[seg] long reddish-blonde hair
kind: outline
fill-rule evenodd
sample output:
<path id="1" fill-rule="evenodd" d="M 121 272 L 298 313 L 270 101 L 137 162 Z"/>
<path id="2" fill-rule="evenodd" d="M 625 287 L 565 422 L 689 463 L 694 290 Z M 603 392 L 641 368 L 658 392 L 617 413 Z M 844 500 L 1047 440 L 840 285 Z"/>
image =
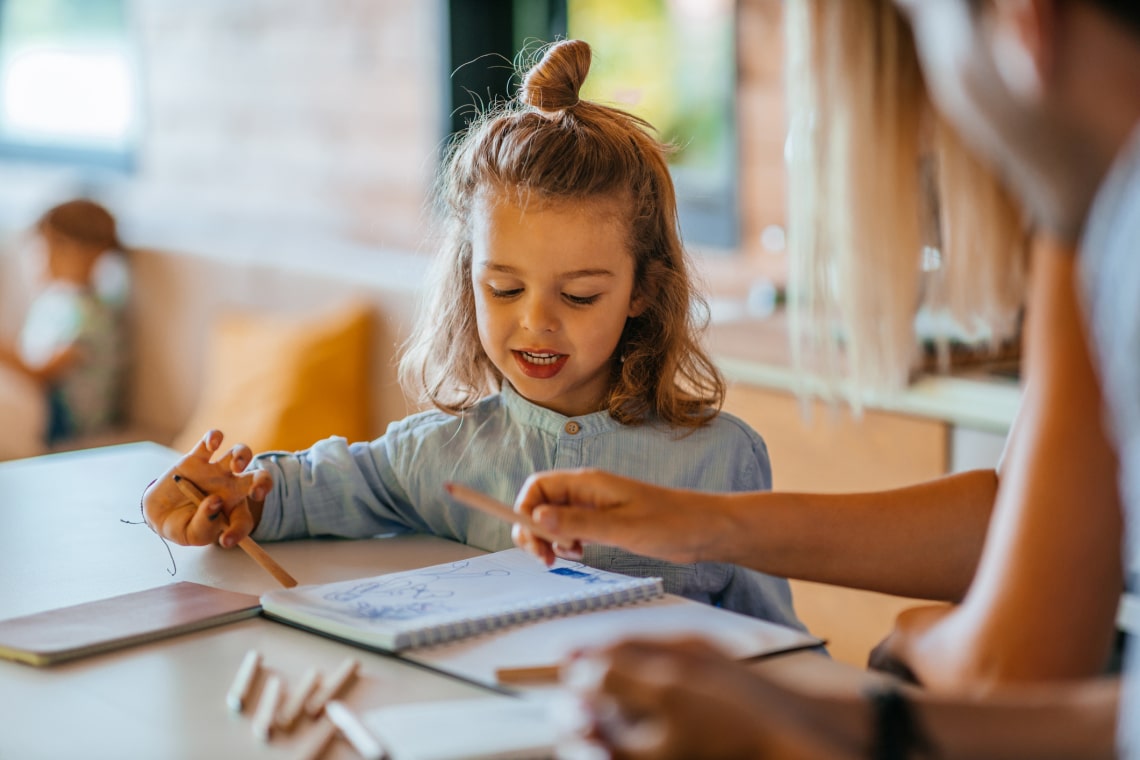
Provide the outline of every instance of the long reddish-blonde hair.
<path id="1" fill-rule="evenodd" d="M 1023 300 L 1026 236 L 1020 211 L 995 178 L 963 145 L 953 129 L 937 115 L 925 91 L 911 30 L 891 0 L 792 0 L 785 4 L 788 36 L 789 150 L 789 315 L 797 364 L 834 394 L 844 385 L 856 406 L 865 393 L 895 390 L 907 380 L 919 350 L 913 322 L 920 305 L 951 315 L 957 323 L 973 330 L 983 324 L 991 342 L 1000 343 L 1016 335 Z"/>
<path id="2" fill-rule="evenodd" d="M 591 49 L 584 41 L 566 40 L 547 47 L 538 63 L 525 74 L 518 98 L 477 118 L 449 150 L 439 181 L 437 200 L 445 237 L 437 259 L 425 310 L 401 358 L 400 375 L 406 389 L 420 392 L 420 400 L 450 413 L 460 413 L 500 386 L 503 378 L 479 344 L 471 279 L 473 213 L 478 213 L 480 194 L 514 193 L 527 203 L 605 203 L 628 224 L 629 249 L 635 264 L 635 293 L 647 307 L 627 322 L 613 358 L 613 380 L 605 405 L 612 417 L 628 425 L 655 417 L 675 426 L 698 427 L 716 414 L 723 400 L 725 385 L 720 373 L 698 343 L 707 308 L 691 282 L 690 266 L 680 238 L 674 189 L 666 161 L 668 147 L 656 139 L 649 124 L 622 110 L 579 99 L 579 91 L 590 69 Z"/>

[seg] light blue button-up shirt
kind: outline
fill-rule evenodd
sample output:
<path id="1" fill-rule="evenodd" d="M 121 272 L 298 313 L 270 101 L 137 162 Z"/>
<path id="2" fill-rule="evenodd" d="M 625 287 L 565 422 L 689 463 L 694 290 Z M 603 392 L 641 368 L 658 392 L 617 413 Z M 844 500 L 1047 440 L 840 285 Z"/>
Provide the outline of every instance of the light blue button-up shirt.
<path id="1" fill-rule="evenodd" d="M 503 392 L 486 398 L 459 417 L 431 410 L 391 424 L 384 436 L 373 441 L 349 444 L 342 438 L 329 438 L 302 452 L 259 454 L 253 464 L 272 473 L 274 484 L 253 537 L 259 541 L 315 536 L 363 537 L 404 532 L 432 533 L 492 552 L 512 547 L 509 524 L 455 503 L 442 488 L 447 480 L 462 483 L 511 504 L 528 475 L 540 470 L 592 467 L 670 487 L 719 492 L 769 490 L 772 481 L 765 443 L 747 424 L 725 412 L 697 430 L 671 428 L 662 424 L 622 425 L 605 411 L 571 418 L 533 404 L 505 384 Z M 585 564 L 630 575 L 663 577 L 666 591 L 802 629 L 794 611 L 788 581 L 729 564 L 715 563 L 678 564 L 640 556 L 611 547 L 594 545 L 586 547 Z"/>
<path id="2" fill-rule="evenodd" d="M 1118 623 L 1129 633 L 1125 654 L 1125 677 L 1118 723 L 1120 757 L 1140 760 L 1140 621 L 1132 611 L 1140 606 L 1140 299 L 1140 173 L 1140 126 L 1136 126 L 1128 143 L 1121 149 L 1092 206 L 1080 246 L 1080 260 L 1085 312 L 1091 328 L 1092 345 L 1105 401 L 1107 426 L 1114 442 L 1119 463 L 1118 483 L 1126 522 L 1123 543 L 1127 590 Z"/>

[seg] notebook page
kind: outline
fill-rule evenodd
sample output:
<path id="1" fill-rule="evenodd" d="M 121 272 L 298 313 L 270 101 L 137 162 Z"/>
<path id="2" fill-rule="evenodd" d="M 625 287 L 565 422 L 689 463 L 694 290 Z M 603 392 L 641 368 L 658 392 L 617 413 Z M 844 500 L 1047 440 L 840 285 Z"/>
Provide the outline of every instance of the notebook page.
<path id="1" fill-rule="evenodd" d="M 823 642 L 816 637 L 791 628 L 672 595 L 667 594 L 659 598 L 592 612 L 582 615 L 536 621 L 491 634 L 408 651 L 403 657 L 482 684 L 496 685 L 495 670 L 502 668 L 557 664 L 575 650 L 604 644 L 627 638 L 700 636 L 723 648 L 730 656 L 741 659 L 813 647 Z"/>

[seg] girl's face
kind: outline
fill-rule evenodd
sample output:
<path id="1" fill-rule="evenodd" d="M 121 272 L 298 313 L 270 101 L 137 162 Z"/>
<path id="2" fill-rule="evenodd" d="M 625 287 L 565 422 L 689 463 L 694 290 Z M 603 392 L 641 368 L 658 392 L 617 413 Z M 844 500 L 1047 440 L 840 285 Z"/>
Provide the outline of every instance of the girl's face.
<path id="1" fill-rule="evenodd" d="M 532 204 L 524 208 L 499 195 L 486 194 L 474 213 L 471 273 L 479 337 L 485 353 L 513 387 L 527 400 L 570 417 L 600 410 L 609 389 L 614 354 L 627 319 L 641 312 L 634 294 L 634 261 L 628 246 L 626 225 L 599 204 L 574 202 Z"/>

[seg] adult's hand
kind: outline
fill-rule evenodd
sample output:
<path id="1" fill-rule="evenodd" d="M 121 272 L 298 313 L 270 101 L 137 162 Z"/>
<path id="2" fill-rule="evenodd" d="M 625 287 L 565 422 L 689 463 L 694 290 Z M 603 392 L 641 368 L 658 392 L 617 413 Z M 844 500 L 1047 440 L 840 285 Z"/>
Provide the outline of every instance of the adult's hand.
<path id="1" fill-rule="evenodd" d="M 530 515 L 541 528 L 546 538 L 540 538 L 521 525 L 516 525 L 512 534 L 517 544 L 550 565 L 556 556 L 579 557 L 585 543 L 598 543 L 620 547 L 638 554 L 684 563 L 708 559 L 709 546 L 718 546 L 720 538 L 733 532 L 726 512 L 718 509 L 722 495 L 664 488 L 594 469 L 581 469 L 544 472 L 532 475 L 524 484 L 516 501 L 515 510 Z"/>
<path id="2" fill-rule="evenodd" d="M 699 638 L 671 641 L 626 641 L 605 650 L 584 654 L 566 668 L 565 682 L 581 701 L 586 724 L 581 727 L 585 741 L 599 746 L 618 760 L 667 760 L 673 758 L 833 758 L 849 756 L 816 728 L 809 730 L 805 721 L 819 716 L 805 713 L 803 699 L 789 699 L 785 692 Z"/>

